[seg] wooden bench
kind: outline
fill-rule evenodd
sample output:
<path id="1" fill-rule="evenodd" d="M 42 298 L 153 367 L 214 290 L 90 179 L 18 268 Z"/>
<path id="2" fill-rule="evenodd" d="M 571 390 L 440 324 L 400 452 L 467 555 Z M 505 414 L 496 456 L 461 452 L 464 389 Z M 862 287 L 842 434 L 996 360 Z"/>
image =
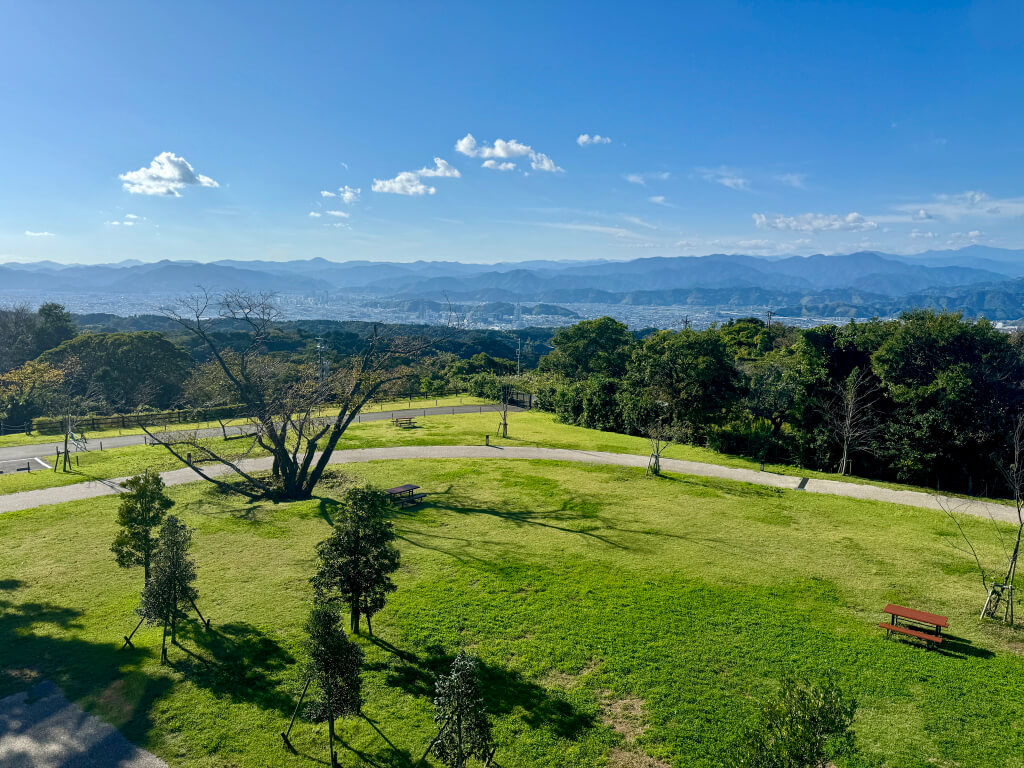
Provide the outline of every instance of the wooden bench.
<path id="1" fill-rule="evenodd" d="M 395 426 L 399 428 L 406 429 L 414 428 L 416 425 L 413 417 L 396 417 L 391 420 Z"/>
<path id="2" fill-rule="evenodd" d="M 942 629 L 948 627 L 948 617 L 929 613 L 888 603 L 883 612 L 890 615 L 890 623 L 880 623 L 879 627 L 886 630 L 888 639 L 893 632 L 923 641 L 927 647 L 937 646 L 943 642 Z M 899 621 L 910 622 L 910 626 L 903 625 Z"/>

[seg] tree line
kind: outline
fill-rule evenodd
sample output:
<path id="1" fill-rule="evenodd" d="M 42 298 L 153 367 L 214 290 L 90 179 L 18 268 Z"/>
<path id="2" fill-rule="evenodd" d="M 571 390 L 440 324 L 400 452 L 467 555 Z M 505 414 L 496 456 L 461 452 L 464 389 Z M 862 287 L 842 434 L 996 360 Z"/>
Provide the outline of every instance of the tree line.
<path id="1" fill-rule="evenodd" d="M 537 406 L 552 412 L 564 423 L 631 434 L 669 433 L 672 438 L 758 459 L 968 493 L 1005 494 L 1011 492 L 998 465 L 1012 445 L 1015 426 L 1024 404 L 1024 343 L 1019 333 L 1005 333 L 985 320 L 969 321 L 957 314 L 915 310 L 895 320 L 878 320 L 800 329 L 750 318 L 700 330 L 658 331 L 635 334 L 611 317 L 585 321 L 556 332 L 552 349 L 524 384 L 535 392 Z"/>

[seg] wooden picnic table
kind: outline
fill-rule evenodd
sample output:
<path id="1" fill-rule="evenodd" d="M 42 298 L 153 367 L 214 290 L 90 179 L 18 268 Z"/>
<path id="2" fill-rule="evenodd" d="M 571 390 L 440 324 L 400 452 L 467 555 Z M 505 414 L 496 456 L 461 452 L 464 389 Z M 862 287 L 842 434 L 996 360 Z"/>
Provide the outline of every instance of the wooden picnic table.
<path id="1" fill-rule="evenodd" d="M 888 637 L 893 633 L 905 635 L 925 642 L 929 646 L 943 643 L 942 628 L 948 628 L 948 617 L 908 608 L 893 604 L 887 604 L 883 612 L 890 615 L 890 623 L 880 623 L 879 627 L 885 629 Z M 910 623 L 910 627 L 900 623 L 900 620 Z"/>
<path id="2" fill-rule="evenodd" d="M 407 484 L 384 490 L 391 496 L 395 503 L 401 506 L 411 506 L 421 501 L 425 498 L 426 494 L 417 494 L 414 492 L 420 488 L 416 485 Z"/>
<path id="3" fill-rule="evenodd" d="M 404 417 L 394 417 L 392 420 L 394 425 L 397 427 L 406 429 L 415 427 L 415 422 L 412 416 L 406 416 Z"/>

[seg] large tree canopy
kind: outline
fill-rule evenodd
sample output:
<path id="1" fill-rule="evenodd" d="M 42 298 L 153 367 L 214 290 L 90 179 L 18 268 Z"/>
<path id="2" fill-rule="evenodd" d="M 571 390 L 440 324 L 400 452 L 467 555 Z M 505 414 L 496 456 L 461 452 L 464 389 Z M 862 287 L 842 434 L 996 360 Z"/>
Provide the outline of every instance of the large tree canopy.
<path id="1" fill-rule="evenodd" d="M 571 379 L 582 379 L 594 373 L 615 378 L 625 374 L 634 337 L 626 325 L 606 316 L 593 320 L 587 320 L 559 330 L 553 338 L 554 350 L 541 360 L 541 370 L 557 373 Z"/>

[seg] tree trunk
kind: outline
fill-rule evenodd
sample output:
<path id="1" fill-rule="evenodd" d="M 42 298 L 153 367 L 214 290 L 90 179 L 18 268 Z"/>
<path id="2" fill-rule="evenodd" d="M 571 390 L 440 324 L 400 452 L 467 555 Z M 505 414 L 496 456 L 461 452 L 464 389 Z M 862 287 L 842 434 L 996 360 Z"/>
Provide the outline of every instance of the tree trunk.
<path id="1" fill-rule="evenodd" d="M 839 472 L 842 476 L 846 474 L 846 470 L 848 458 L 848 440 L 844 439 L 843 444 L 843 448 L 842 455 L 839 467 Z"/>
<path id="2" fill-rule="evenodd" d="M 334 717 L 333 708 L 333 702 L 329 685 L 326 690 L 329 727 L 329 741 L 330 763 L 332 768 L 336 768 L 337 764 L 336 755 L 333 745 L 335 737 Z"/>
<path id="3" fill-rule="evenodd" d="M 359 628 L 360 620 L 360 607 L 358 598 L 351 602 L 350 607 L 350 631 L 355 634 L 359 634 L 360 632 Z"/>

